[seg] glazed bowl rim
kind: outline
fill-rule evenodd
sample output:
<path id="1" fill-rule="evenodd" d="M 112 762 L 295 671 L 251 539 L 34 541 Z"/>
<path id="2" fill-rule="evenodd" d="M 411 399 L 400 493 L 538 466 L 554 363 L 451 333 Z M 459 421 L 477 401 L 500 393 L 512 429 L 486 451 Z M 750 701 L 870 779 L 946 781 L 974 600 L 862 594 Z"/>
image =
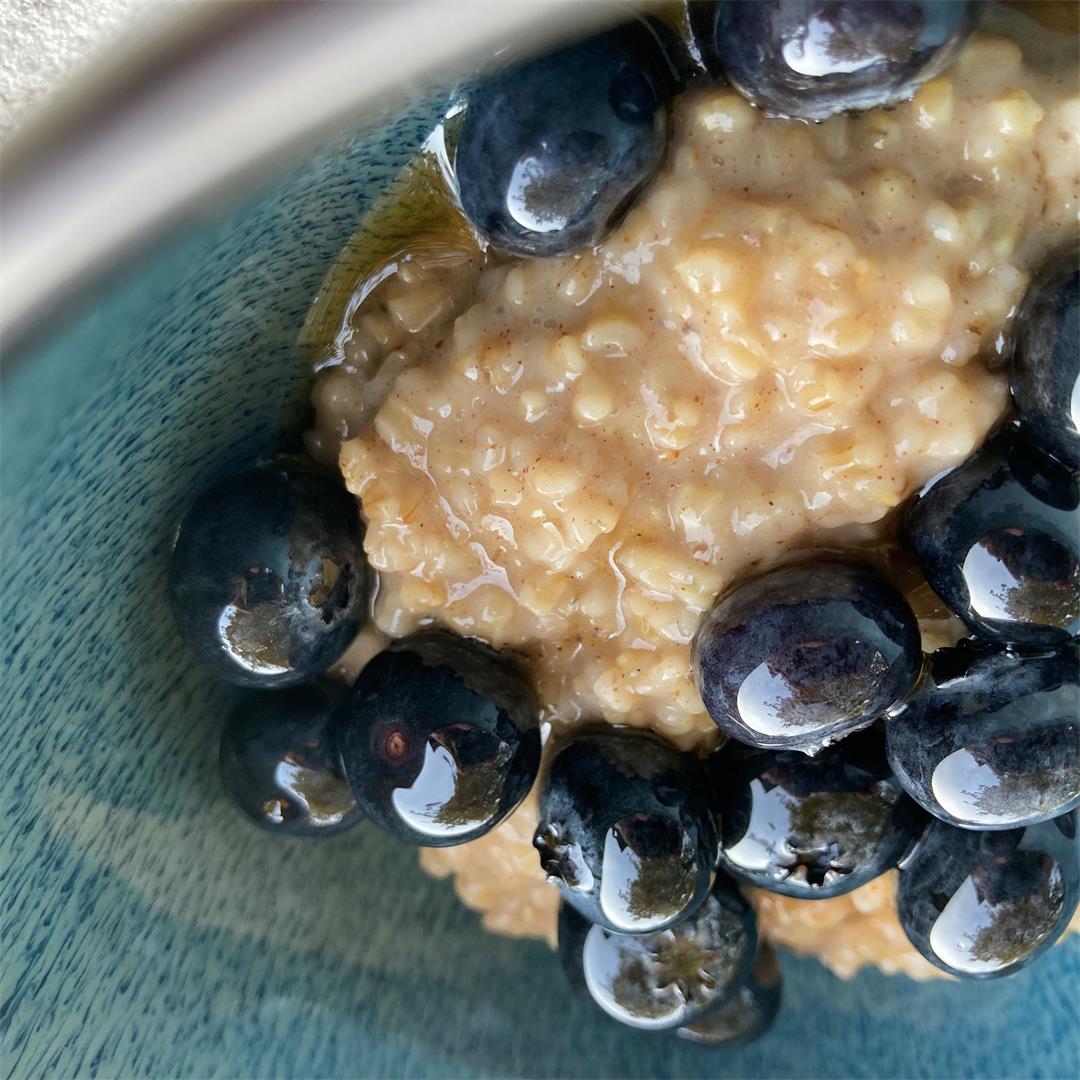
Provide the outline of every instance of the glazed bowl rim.
<path id="1" fill-rule="evenodd" d="M 254 191 L 267 173 L 326 145 L 333 135 L 377 125 L 438 77 L 495 59 L 510 45 L 527 52 L 609 19 L 628 6 L 597 0 L 377 0 L 354 2 L 331 0 L 200 0 L 196 4 L 156 5 L 137 25 L 37 108 L 6 143 L 0 166 L 0 218 L 3 228 L 0 327 L 6 371 L 32 340 L 57 329 L 57 317 L 87 304 L 106 284 L 180 224 Z"/>

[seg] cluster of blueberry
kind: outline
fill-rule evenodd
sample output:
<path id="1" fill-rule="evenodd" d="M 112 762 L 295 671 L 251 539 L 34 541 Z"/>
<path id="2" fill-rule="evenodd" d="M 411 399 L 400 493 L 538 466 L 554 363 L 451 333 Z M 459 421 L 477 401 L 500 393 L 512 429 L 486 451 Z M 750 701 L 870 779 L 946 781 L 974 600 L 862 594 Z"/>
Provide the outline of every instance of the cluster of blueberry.
<path id="1" fill-rule="evenodd" d="M 1033 960 L 1061 935 L 1078 903 L 1080 864 L 1075 808 L 1080 802 L 1080 697 L 1076 637 L 1080 627 L 1080 438 L 1077 257 L 1071 250 L 1048 262 L 1019 311 L 1012 370 L 1016 413 L 969 461 L 928 485 L 907 509 L 903 533 L 929 583 L 975 637 L 924 659 L 915 617 L 899 592 L 869 564 L 833 555 L 783 565 L 737 585 L 718 599 L 696 635 L 693 664 L 702 700 L 730 741 L 704 762 L 646 732 L 599 725 L 578 729 L 554 747 L 541 783 L 536 844 L 544 870 L 561 887 L 560 952 L 569 977 L 617 1020 L 728 1046 L 764 1031 L 779 1007 L 779 966 L 736 882 L 804 899 L 842 895 L 898 865 L 900 920 L 917 949 L 946 972 L 975 979 L 1003 975 Z M 324 835 L 366 818 L 413 844 L 462 844 L 487 832 L 519 804 L 540 773 L 538 703 L 517 661 L 475 641 L 432 630 L 393 643 L 364 668 L 347 698 L 316 680 L 342 653 L 369 615 L 373 585 L 356 504 L 337 478 L 298 458 L 282 457 L 219 482 L 197 500 L 178 529 L 169 581 L 181 635 L 205 663 L 232 682 L 253 688 L 224 726 L 220 760 L 224 784 L 240 809 L 259 825 L 285 835 Z M 455 158 L 463 207 L 479 230 L 505 251 L 545 255 L 595 243 L 657 169 L 665 139 L 665 96 L 682 76 L 654 30 L 642 21 L 496 75 L 472 96 Z M 720 64 L 734 84 L 765 109 L 810 117 L 891 100 L 942 67 L 972 25 L 974 4 L 876 4 L 873 28 L 856 23 L 866 4 L 769 2 L 692 5 L 701 64 Z M 796 11 L 817 12 L 813 25 L 789 26 Z M 831 72 L 821 58 L 848 56 Z"/>
<path id="2" fill-rule="evenodd" d="M 203 663 L 227 681 L 251 689 L 231 715 L 222 734 L 220 765 L 225 786 L 239 807 L 256 823 L 283 835 L 314 836 L 340 831 L 366 816 L 407 841 L 432 846 L 459 844 L 482 835 L 517 806 L 531 788 L 539 768 L 541 745 L 537 703 L 527 677 L 516 661 L 478 642 L 440 631 L 423 632 L 393 643 L 365 666 L 345 703 L 336 683 L 317 681 L 354 639 L 370 615 L 374 579 L 363 552 L 363 528 L 355 501 L 336 476 L 299 457 L 280 456 L 215 483 L 194 502 L 177 531 L 170 569 L 171 604 L 181 635 Z"/>

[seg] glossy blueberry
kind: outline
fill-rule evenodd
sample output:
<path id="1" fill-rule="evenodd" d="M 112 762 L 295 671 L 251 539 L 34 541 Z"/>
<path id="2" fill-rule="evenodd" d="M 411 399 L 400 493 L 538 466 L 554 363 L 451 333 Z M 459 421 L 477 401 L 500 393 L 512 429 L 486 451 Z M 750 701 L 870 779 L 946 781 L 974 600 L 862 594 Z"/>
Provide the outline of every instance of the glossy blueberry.
<path id="1" fill-rule="evenodd" d="M 691 3 L 691 12 L 706 61 L 752 102 L 772 114 L 820 121 L 838 113 L 892 105 L 911 96 L 920 85 L 945 69 L 976 26 L 984 4 L 967 0 L 720 0 L 714 3 Z"/>
<path id="2" fill-rule="evenodd" d="M 1037 449 L 1018 426 L 1006 425 L 964 463 L 930 483 L 909 506 L 904 523 L 905 536 L 926 578 L 939 597 L 976 635 L 1022 645 L 1055 645 L 1080 632 L 1080 481 L 1075 474 Z"/>
<path id="3" fill-rule="evenodd" d="M 565 972 L 573 987 L 586 991 L 605 1012 L 626 1025 L 641 1029 L 658 1030 L 686 1025 L 729 999 L 750 977 L 757 943 L 756 924 L 752 908 L 728 879 L 720 877 L 693 915 L 674 927 L 644 935 L 620 934 L 593 923 L 564 901 L 559 915 L 559 951 Z"/>
<path id="4" fill-rule="evenodd" d="M 479 642 L 440 631 L 425 631 L 393 643 L 364 667 L 350 694 L 340 740 L 345 772 L 363 810 L 374 823 L 406 841 L 423 846 L 440 847 L 466 843 L 486 833 L 517 806 L 532 786 L 539 765 L 540 741 L 536 703 L 530 685 L 515 663 Z"/>
<path id="5" fill-rule="evenodd" d="M 267 688 L 294 685 L 318 676 L 343 653 L 368 615 L 372 576 L 363 555 L 363 532 L 356 500 L 343 488 L 340 478 L 299 457 L 282 457 L 225 478 L 203 492 L 189 509 L 178 530 L 170 566 L 169 585 L 172 608 L 181 636 L 199 659 L 221 677 L 239 685 Z"/>
<path id="6" fill-rule="evenodd" d="M 539 823 L 534 839 L 544 871 L 560 886 L 564 900 L 592 922 L 621 933 L 646 934 L 669 927 L 692 912 L 709 891 L 716 857 L 716 835 L 703 764 L 646 732 L 628 729 L 596 728 L 573 733 L 558 749 L 552 760 L 539 797 Z"/>
<path id="7" fill-rule="evenodd" d="M 765 939 L 759 939 L 754 965 L 749 977 L 726 1002 L 715 1007 L 693 1022 L 677 1029 L 677 1036 L 699 1045 L 720 1048 L 731 1048 L 748 1044 L 762 1036 L 773 1024 L 778 1014 L 782 999 L 782 973 L 779 958 L 774 948 Z"/>
<path id="8" fill-rule="evenodd" d="M 1016 318 L 1011 365 L 1011 390 L 1019 415 L 1032 432 L 1033 440 L 1043 449 L 1074 469 L 1080 467 L 1080 303 L 1080 254 L 1074 245 L 1058 252 L 1050 258 L 1029 287 Z"/>
<path id="9" fill-rule="evenodd" d="M 1028 964 L 1051 947 L 1069 925 L 1080 895 L 1080 839 L 1077 834 L 1077 812 L 1014 830 L 984 832 L 957 828 L 934 820 L 901 871 L 898 896 L 899 918 L 908 938 L 924 957 L 941 969 L 963 978 L 984 979 L 1006 975 Z"/>
<path id="10" fill-rule="evenodd" d="M 247 691 L 227 720 L 220 741 L 219 770 L 226 791 L 245 816 L 267 830 L 282 835 L 311 837 L 332 834 L 351 826 L 363 817 L 344 774 L 336 740 L 336 698 L 329 690 L 310 685 L 274 691 Z"/>
<path id="11" fill-rule="evenodd" d="M 761 750 L 730 743 L 710 759 L 710 773 L 721 829 L 721 868 L 740 880 L 769 891 L 805 899 L 829 898 L 850 892 L 897 865 L 926 824 L 923 812 L 906 796 L 889 769 L 882 730 L 876 726 L 833 745 L 810 757 L 798 751 Z"/>
<path id="12" fill-rule="evenodd" d="M 869 724 L 908 692 L 915 680 L 922 659 L 917 621 L 901 595 L 872 569 L 860 563 L 835 559 L 821 559 L 777 568 L 742 583 L 720 597 L 704 619 L 694 641 L 692 658 L 698 689 L 711 718 L 734 739 L 756 747 L 812 751 Z"/>
<path id="13" fill-rule="evenodd" d="M 667 140 L 667 98 L 671 90 L 672 73 L 657 36 L 644 21 L 635 20 L 543 56 L 513 65 L 485 79 L 470 97 L 456 148 L 455 167 L 463 210 L 476 229 L 497 248 L 519 255 L 544 256 L 567 253 L 597 244 L 620 219 L 660 166 Z"/>
<path id="14" fill-rule="evenodd" d="M 936 652 L 920 688 L 887 723 L 889 757 L 897 777 L 912 797 L 937 817 L 963 827 L 979 829 L 1008 829 L 1059 816 L 1080 805 L 1080 656 L 1075 645 L 1040 653 L 1021 653 L 993 644 L 970 641 Z"/>

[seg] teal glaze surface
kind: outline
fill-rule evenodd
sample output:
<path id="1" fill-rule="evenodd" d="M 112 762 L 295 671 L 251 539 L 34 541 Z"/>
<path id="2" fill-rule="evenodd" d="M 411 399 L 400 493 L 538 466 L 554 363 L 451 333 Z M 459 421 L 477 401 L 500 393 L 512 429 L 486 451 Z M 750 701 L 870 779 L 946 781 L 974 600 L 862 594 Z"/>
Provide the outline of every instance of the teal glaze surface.
<path id="1" fill-rule="evenodd" d="M 367 827 L 320 842 L 285 841 L 262 834 L 226 806 L 216 776 L 217 730 L 231 693 L 198 670 L 174 636 L 165 601 L 166 558 L 174 521 L 194 489 L 274 445 L 302 403 L 308 375 L 293 342 L 306 308 L 325 271 L 370 201 L 416 146 L 435 112 L 429 107 L 320 158 L 237 212 L 187 228 L 16 365 L 2 386 L 3 739 L 0 852 L 0 1074 L 21 1078 L 44 1076 L 771 1077 L 1064 1077 L 1080 1069 L 1076 1000 L 1080 998 L 1080 944 L 1075 940 L 1011 979 L 981 985 L 917 984 L 871 972 L 841 983 L 815 962 L 785 955 L 785 1002 L 777 1027 L 760 1043 L 733 1052 L 712 1051 L 621 1028 L 566 990 L 556 958 L 543 945 L 487 936 L 445 883 L 422 875 L 414 853 Z"/>

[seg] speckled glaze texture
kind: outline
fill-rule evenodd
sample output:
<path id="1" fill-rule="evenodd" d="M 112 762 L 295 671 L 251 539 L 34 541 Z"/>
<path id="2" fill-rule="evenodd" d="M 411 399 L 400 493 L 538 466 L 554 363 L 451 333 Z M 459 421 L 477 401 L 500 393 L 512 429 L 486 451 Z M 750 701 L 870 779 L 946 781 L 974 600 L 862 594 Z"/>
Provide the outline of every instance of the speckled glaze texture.
<path id="1" fill-rule="evenodd" d="M 20 1078 L 43 1076 L 770 1077 L 1062 1076 L 1076 1073 L 1080 942 L 1074 939 L 1013 978 L 986 985 L 921 985 L 871 972 L 841 983 L 815 962 L 783 954 L 786 1005 L 771 1032 L 755 1045 L 724 1053 L 622 1028 L 595 1011 L 571 1008 L 559 961 L 542 945 L 486 935 L 449 885 L 420 873 L 414 851 L 365 826 L 315 844 L 264 835 L 231 808 L 217 778 L 218 725 L 235 692 L 199 670 L 177 639 L 166 609 L 167 550 L 178 516 L 198 488 L 274 446 L 304 400 L 307 372 L 294 344 L 305 310 L 328 266 L 372 198 L 405 159 L 438 109 L 429 103 L 404 119 L 322 157 L 235 213 L 186 229 L 10 368 L 3 383 L 2 474 L 3 767 L 0 788 L 6 823 L 0 837 L 0 1074 Z"/>

